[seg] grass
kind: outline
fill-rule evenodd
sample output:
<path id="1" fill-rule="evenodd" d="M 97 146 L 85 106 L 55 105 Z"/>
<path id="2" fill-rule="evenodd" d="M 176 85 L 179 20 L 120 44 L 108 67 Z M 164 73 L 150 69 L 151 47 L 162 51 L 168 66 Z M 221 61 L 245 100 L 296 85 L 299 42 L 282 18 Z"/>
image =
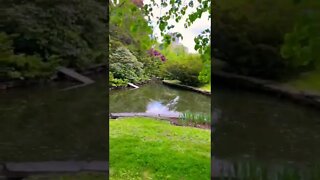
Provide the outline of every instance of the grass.
<path id="1" fill-rule="evenodd" d="M 211 83 L 207 83 L 209 84 L 205 84 L 198 87 L 194 87 L 197 88 L 198 88 L 198 89 L 206 91 L 211 92 Z M 166 82 L 174 84 L 181 84 L 182 85 L 181 81 L 177 80 L 163 80 Z"/>
<path id="2" fill-rule="evenodd" d="M 183 124 L 191 123 L 194 124 L 209 124 L 209 125 L 211 124 L 211 120 L 210 115 L 205 114 L 201 113 L 184 112 L 183 112 L 181 116 L 180 114 L 179 121 Z"/>
<path id="3" fill-rule="evenodd" d="M 211 92 L 211 82 L 210 84 L 206 84 L 204 85 L 199 87 L 199 89 L 204 90 L 210 92 Z"/>
<path id="4" fill-rule="evenodd" d="M 43 175 L 33 176 L 26 179 L 27 180 L 103 180 L 107 179 L 107 175 L 103 173 L 77 173 L 79 174 L 75 174 L 57 175 Z"/>
<path id="5" fill-rule="evenodd" d="M 163 80 L 166 82 L 174 84 L 181 84 L 181 81 L 177 80 Z"/>
<path id="6" fill-rule="evenodd" d="M 302 74 L 297 78 L 286 83 L 286 85 L 288 85 L 295 88 L 299 90 L 303 90 L 310 91 L 319 92 L 320 94 L 320 80 L 319 82 L 320 76 L 320 70 L 314 70 L 316 71 L 312 71 Z"/>
<path id="7" fill-rule="evenodd" d="M 127 118 L 119 120 L 110 120 L 109 124 L 110 126 L 110 179 L 116 180 L 131 179 L 129 180 L 142 179 L 159 179 L 188 180 L 199 179 L 203 180 L 210 179 L 210 131 L 196 128 L 175 126 L 170 124 L 168 121 L 163 121 L 150 118 L 143 118 L 138 117 L 134 118 Z"/>

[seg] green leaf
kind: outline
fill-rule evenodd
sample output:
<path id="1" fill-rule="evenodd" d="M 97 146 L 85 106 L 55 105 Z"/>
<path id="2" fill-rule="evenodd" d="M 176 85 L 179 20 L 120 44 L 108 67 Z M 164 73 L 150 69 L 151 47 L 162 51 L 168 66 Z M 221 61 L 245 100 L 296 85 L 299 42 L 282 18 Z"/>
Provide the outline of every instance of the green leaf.
<path id="1" fill-rule="evenodd" d="M 168 23 L 164 21 L 160 21 L 159 27 L 161 31 L 164 31 L 165 28 L 167 24 Z"/>

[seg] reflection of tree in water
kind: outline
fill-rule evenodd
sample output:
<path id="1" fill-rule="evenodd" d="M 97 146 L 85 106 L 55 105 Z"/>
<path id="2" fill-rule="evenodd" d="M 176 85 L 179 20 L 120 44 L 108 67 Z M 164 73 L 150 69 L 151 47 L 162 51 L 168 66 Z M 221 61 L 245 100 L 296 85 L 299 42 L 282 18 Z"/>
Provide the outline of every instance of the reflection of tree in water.
<path id="1" fill-rule="evenodd" d="M 105 153 L 108 148 L 106 142 L 106 135 L 105 126 L 101 126 L 105 124 L 106 114 L 106 101 L 107 93 L 105 90 L 105 75 L 100 78 L 94 78 L 97 82 L 88 86 L 67 91 L 60 91 L 60 88 L 47 86 L 41 87 L 29 87 L 13 89 L 4 94 L 0 94 L 1 101 L 6 103 L 0 103 L 0 117 L 1 121 L 0 132 L 0 144 L 7 144 L 0 147 L 0 161 L 37 161 L 57 159 L 66 160 L 71 157 L 76 160 L 91 159 L 105 159 Z M 87 135 L 94 132 L 94 136 Z"/>

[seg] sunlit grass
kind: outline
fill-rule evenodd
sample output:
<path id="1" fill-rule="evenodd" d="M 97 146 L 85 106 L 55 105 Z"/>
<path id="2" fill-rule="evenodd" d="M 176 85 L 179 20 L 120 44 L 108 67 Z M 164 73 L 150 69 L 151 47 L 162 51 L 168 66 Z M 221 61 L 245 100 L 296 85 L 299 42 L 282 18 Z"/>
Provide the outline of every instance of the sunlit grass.
<path id="1" fill-rule="evenodd" d="M 191 180 L 195 179 L 210 180 L 210 131 L 196 128 L 175 126 L 166 121 L 157 120 L 149 118 L 137 118 L 127 118 L 119 120 L 110 120 L 110 179 L 118 180 L 127 179 L 178 179 Z"/>
<path id="2" fill-rule="evenodd" d="M 308 72 L 300 75 L 297 79 L 291 80 L 285 84 L 295 88 L 299 90 L 312 91 L 319 92 L 320 94 L 320 70 L 316 70 L 314 71 Z"/>
<path id="3" fill-rule="evenodd" d="M 199 88 L 199 89 L 211 92 L 211 84 L 206 84 L 200 87 Z"/>
<path id="4" fill-rule="evenodd" d="M 207 83 L 209 84 L 205 84 L 198 87 L 195 87 L 195 88 L 206 91 L 211 92 L 211 83 Z M 173 84 L 177 84 L 184 85 L 180 82 L 182 81 L 176 80 L 163 80 L 166 82 Z"/>

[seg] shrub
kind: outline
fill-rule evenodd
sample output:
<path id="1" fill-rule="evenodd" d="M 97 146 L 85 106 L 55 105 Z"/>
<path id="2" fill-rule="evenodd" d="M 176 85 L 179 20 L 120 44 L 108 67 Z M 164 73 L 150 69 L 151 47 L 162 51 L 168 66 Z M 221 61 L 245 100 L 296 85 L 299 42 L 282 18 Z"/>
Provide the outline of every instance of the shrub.
<path id="1" fill-rule="evenodd" d="M 0 11 L 0 31 L 4 32 L 10 35 L 15 35 L 13 41 L 14 53 L 30 55 L 38 54 L 42 61 L 48 62 L 51 55 L 56 55 L 63 59 L 60 64 L 68 66 L 79 68 L 85 67 L 95 63 L 102 63 L 107 57 L 105 49 L 106 34 L 105 29 L 107 17 L 105 13 L 106 11 L 105 5 L 96 0 L 92 1 L 83 0 L 59 1 L 32 0 L 28 1 L 18 1 L 6 0 L 0 3 L 5 5 L 6 9 Z"/>
<path id="2" fill-rule="evenodd" d="M 297 17 L 301 16 L 300 7 L 291 0 L 275 1 L 248 2 L 251 0 L 242 0 L 236 3 L 228 0 L 226 1 L 217 2 L 215 27 L 214 31 L 215 37 L 215 47 L 220 51 L 220 56 L 214 52 L 214 56 L 229 63 L 230 70 L 241 74 L 253 76 L 270 79 L 278 79 L 288 72 L 288 68 L 285 61 L 281 55 L 280 50 L 286 33 L 291 31 L 294 26 Z"/>
<path id="3" fill-rule="evenodd" d="M 14 54 L 12 45 L 13 43 L 9 36 L 4 33 L 0 33 L 0 67 L 6 67 L 1 69 L 0 76 L 0 81 L 4 81 L 12 79 L 27 79 L 46 78 L 50 76 L 54 71 L 55 63 L 56 61 L 53 56 L 50 57 L 50 61 L 46 63 L 42 61 L 40 57 L 36 55 L 26 55 L 22 54 L 16 55 Z"/>
<path id="4" fill-rule="evenodd" d="M 166 78 L 178 80 L 182 82 L 182 83 L 186 85 L 197 86 L 201 83 L 200 82 L 198 78 L 200 72 L 202 68 L 202 62 L 200 58 L 201 57 L 193 57 L 190 55 L 189 57 L 185 57 L 185 59 L 177 60 L 169 60 L 163 65 L 162 70 L 163 76 Z"/>
<path id="5" fill-rule="evenodd" d="M 126 48 L 122 46 L 121 46 L 116 49 L 117 50 L 111 51 L 111 52 L 110 56 L 109 54 L 109 68 L 110 72 L 112 72 L 115 79 L 118 79 L 127 80 L 134 83 L 138 82 L 144 79 L 144 75 L 143 64 L 137 60 L 137 58 Z"/>
<path id="6" fill-rule="evenodd" d="M 109 87 L 116 87 L 123 86 L 127 85 L 128 81 L 126 80 L 119 79 L 115 79 L 112 73 L 113 72 L 109 72 Z"/>

